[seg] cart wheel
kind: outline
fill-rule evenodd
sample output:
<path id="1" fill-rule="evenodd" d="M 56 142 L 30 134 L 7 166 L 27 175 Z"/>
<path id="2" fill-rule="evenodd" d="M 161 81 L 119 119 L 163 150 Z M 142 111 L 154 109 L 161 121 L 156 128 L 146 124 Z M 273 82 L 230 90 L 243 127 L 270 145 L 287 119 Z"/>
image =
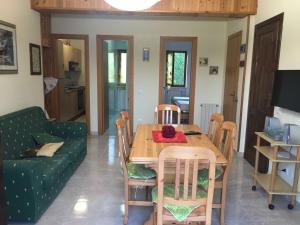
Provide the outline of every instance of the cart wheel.
<path id="1" fill-rule="evenodd" d="M 272 204 L 269 204 L 268 207 L 271 211 L 272 210 L 276 207 Z"/>
<path id="2" fill-rule="evenodd" d="M 295 207 L 294 206 L 293 204 L 288 204 L 288 209 L 291 210 Z"/>
<path id="3" fill-rule="evenodd" d="M 254 184 L 252 187 L 252 191 L 256 191 L 256 186 Z"/>

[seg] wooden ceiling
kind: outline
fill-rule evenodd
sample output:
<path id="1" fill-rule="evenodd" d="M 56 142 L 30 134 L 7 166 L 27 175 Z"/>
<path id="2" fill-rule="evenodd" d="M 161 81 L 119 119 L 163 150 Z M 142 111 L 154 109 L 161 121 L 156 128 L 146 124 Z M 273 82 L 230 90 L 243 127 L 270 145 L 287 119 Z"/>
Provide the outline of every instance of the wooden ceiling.
<path id="1" fill-rule="evenodd" d="M 149 15 L 170 16 L 191 16 L 195 17 L 200 16 L 235 17 L 238 18 L 256 14 L 257 10 L 257 0 L 162 0 L 147 10 L 136 12 L 131 12 L 121 11 L 110 6 L 103 0 L 31 0 L 31 8 L 43 13 L 93 13 L 102 14 L 125 15 L 138 15 L 145 16 Z"/>

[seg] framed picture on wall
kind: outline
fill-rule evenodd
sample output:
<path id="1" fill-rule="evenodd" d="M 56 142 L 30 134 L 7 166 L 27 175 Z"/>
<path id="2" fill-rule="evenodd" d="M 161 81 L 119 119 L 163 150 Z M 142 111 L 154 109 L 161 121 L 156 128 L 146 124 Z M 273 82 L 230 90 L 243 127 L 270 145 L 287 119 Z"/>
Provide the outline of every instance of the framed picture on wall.
<path id="1" fill-rule="evenodd" d="M 148 48 L 144 48 L 143 51 L 143 61 L 149 61 L 150 59 L 150 49 Z"/>
<path id="2" fill-rule="evenodd" d="M 41 75 L 41 49 L 39 45 L 33 44 L 30 43 L 29 47 L 30 51 L 30 67 L 31 75 Z"/>
<path id="3" fill-rule="evenodd" d="M 16 33 L 16 26 L 14 25 L 0 20 L 0 74 L 17 74 L 18 70 L 17 54 Z"/>

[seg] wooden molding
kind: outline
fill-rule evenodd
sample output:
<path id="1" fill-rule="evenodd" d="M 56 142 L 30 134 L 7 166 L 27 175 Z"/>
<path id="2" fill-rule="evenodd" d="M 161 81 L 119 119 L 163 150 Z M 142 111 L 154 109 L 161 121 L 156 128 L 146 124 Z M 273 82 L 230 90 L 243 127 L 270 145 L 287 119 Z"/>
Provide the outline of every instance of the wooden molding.
<path id="1" fill-rule="evenodd" d="M 161 15 L 159 16 L 168 15 L 189 15 L 193 16 L 202 15 L 218 16 L 239 17 L 244 17 L 248 15 L 256 14 L 257 10 L 257 0 L 162 0 L 147 10 L 136 12 L 131 12 L 121 11 L 110 6 L 103 0 L 31 0 L 31 8 L 40 12 L 54 13 L 108 13 L 126 15 Z"/>

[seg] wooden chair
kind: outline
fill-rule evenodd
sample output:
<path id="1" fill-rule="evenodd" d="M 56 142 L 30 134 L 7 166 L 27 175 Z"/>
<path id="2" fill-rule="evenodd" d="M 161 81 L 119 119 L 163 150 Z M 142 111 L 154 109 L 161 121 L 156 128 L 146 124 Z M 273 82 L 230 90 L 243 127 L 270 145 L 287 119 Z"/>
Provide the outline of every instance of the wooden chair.
<path id="1" fill-rule="evenodd" d="M 208 136 L 213 143 L 217 146 L 219 145 L 218 140 L 219 142 L 219 131 L 222 124 L 224 120 L 224 116 L 222 114 L 218 113 L 215 113 L 211 115 L 209 125 Z"/>
<path id="2" fill-rule="evenodd" d="M 165 222 L 178 223 L 178 222 L 175 218 L 168 210 L 164 209 L 164 204 L 170 204 L 178 206 L 197 206 L 187 218 L 182 223 L 187 224 L 190 222 L 205 222 L 206 225 L 211 225 L 212 204 L 214 191 L 216 161 L 216 157 L 213 151 L 208 148 L 200 147 L 195 147 L 169 146 L 162 151 L 159 156 L 158 173 L 158 177 L 157 204 L 155 205 L 154 224 L 161 225 Z M 200 187 L 197 183 L 199 162 L 203 163 L 208 166 L 209 178 L 207 193 L 206 197 L 202 198 L 198 198 L 196 197 Z M 173 197 L 166 197 L 164 191 L 164 185 L 166 185 L 165 176 L 169 169 L 166 169 L 166 165 L 171 161 L 176 161 L 175 180 L 175 189 Z M 183 196 L 180 193 L 183 187 Z M 183 173 L 183 180 L 182 178 Z"/>
<path id="3" fill-rule="evenodd" d="M 130 195 L 131 186 L 132 187 L 145 187 L 146 189 L 150 187 L 154 187 L 156 184 L 155 173 L 156 172 L 152 171 L 154 175 L 152 178 L 147 179 L 133 178 L 131 174 L 129 172 L 129 167 L 136 166 L 133 164 L 131 164 L 126 160 L 127 158 L 126 152 L 128 152 L 128 145 L 125 143 L 127 142 L 126 138 L 127 138 L 125 130 L 126 130 L 125 121 L 120 118 L 115 121 L 118 135 L 119 149 L 120 161 L 122 168 L 124 176 L 125 206 L 124 224 L 128 224 L 128 207 L 129 205 L 140 206 L 151 206 L 153 205 L 152 201 L 139 201 L 131 200 Z M 144 170 L 144 171 L 148 169 L 142 166 L 144 165 L 135 165 L 138 167 L 135 171 L 139 172 L 140 169 Z M 146 195 L 147 197 L 147 192 Z"/>
<path id="4" fill-rule="evenodd" d="M 233 148 L 235 139 L 236 129 L 236 124 L 232 122 L 227 121 L 222 124 L 222 125 L 220 129 L 220 133 L 218 143 L 219 143 L 218 147 L 222 152 L 228 161 L 228 165 L 224 168 L 223 169 L 223 174 L 220 178 L 216 180 L 215 187 L 215 189 L 220 189 L 221 191 L 221 196 L 220 203 L 215 203 L 213 204 L 213 208 L 219 208 L 220 210 L 220 225 L 224 225 L 225 223 L 225 210 L 226 202 L 227 182 L 230 168 L 232 163 L 233 153 Z"/>
<path id="5" fill-rule="evenodd" d="M 162 112 L 161 117 L 161 124 L 173 124 L 173 112 L 177 112 L 177 124 L 180 124 L 181 116 L 181 110 L 177 105 L 165 104 L 160 104 L 155 107 L 155 123 L 159 124 L 160 117 L 159 112 Z"/>
<path id="6" fill-rule="evenodd" d="M 125 122 L 126 130 L 126 134 L 128 142 L 129 147 L 131 147 L 133 142 L 133 136 L 131 128 L 131 123 L 129 113 L 127 111 L 124 111 L 120 112 L 121 119 L 122 118 Z"/>

